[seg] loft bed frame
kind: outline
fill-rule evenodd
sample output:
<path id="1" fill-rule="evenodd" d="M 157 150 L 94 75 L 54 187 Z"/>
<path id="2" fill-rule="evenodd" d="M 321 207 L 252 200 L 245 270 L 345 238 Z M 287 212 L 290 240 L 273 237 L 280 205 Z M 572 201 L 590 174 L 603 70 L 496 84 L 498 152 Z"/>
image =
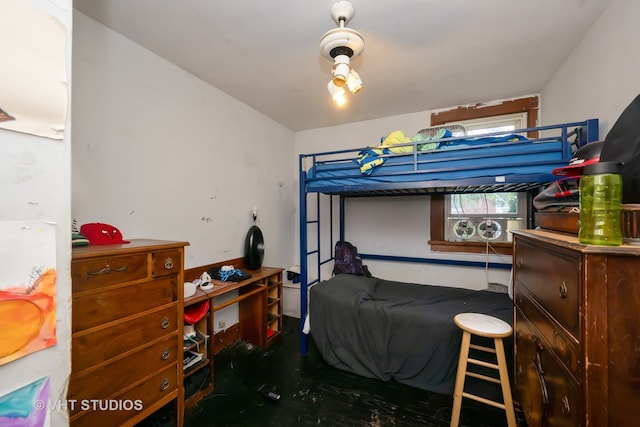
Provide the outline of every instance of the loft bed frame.
<path id="1" fill-rule="evenodd" d="M 557 179 L 551 172 L 554 168 L 567 165 L 573 153 L 584 144 L 598 140 L 599 136 L 598 118 L 583 121 L 515 130 L 509 133 L 527 137 L 519 141 L 503 141 L 504 131 L 481 136 L 487 139 L 496 138 L 496 142 L 474 144 L 468 136 L 444 138 L 437 140 L 445 150 L 421 151 L 418 146 L 426 141 L 399 144 L 409 148 L 410 153 L 384 153 L 379 156 L 385 163 L 374 168 L 370 176 L 363 175 L 354 160 L 369 147 L 299 155 L 300 247 L 300 294 L 301 328 L 304 328 L 308 310 L 308 289 L 322 280 L 322 267 L 333 260 L 334 241 L 345 239 L 345 199 L 353 197 L 389 196 L 505 192 L 526 192 L 533 196 L 543 187 Z M 361 253 L 363 259 L 473 266 L 480 266 L 479 262 Z M 308 336 L 301 333 L 300 354 L 308 354 Z M 491 268 L 510 268 L 510 264 L 488 263 Z M 309 201 L 311 194 L 315 195 L 315 209 Z M 328 234 L 329 243 L 323 245 L 323 234 Z M 315 232 L 311 234 L 310 227 L 315 227 Z M 338 237 L 335 238 L 336 221 Z M 337 203 L 337 215 L 333 212 Z M 330 253 L 323 253 L 323 248 Z"/>

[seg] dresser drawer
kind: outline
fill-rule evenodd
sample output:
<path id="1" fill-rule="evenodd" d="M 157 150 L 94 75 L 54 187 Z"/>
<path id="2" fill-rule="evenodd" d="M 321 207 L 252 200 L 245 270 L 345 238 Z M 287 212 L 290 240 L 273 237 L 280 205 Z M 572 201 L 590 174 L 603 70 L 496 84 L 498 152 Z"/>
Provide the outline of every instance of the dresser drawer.
<path id="1" fill-rule="evenodd" d="M 88 294 L 73 298 L 72 307 L 72 332 L 77 332 L 159 307 L 177 300 L 177 277 L 169 277 L 128 286 L 107 290 L 103 292 Z"/>
<path id="2" fill-rule="evenodd" d="M 182 261 L 183 263 L 182 251 L 176 249 L 166 251 L 154 252 L 152 256 L 152 273 L 154 277 L 160 277 L 179 273 L 182 269 Z"/>
<path id="3" fill-rule="evenodd" d="M 560 363 L 556 360 L 530 326 L 527 319 L 517 309 L 516 320 L 516 367 L 515 382 L 521 406 L 529 427 L 539 427 L 543 426 L 556 427 L 576 427 L 580 425 L 581 394 L 579 385 L 568 376 Z"/>
<path id="4" fill-rule="evenodd" d="M 100 363 L 152 341 L 174 332 L 178 329 L 178 308 L 176 303 L 164 309 L 149 312 L 140 317 L 108 327 L 86 333 L 82 332 L 73 337 L 71 346 L 73 371 L 78 372 Z"/>
<path id="5" fill-rule="evenodd" d="M 526 314 L 531 324 L 535 326 L 536 333 L 545 341 L 545 346 L 556 355 L 577 382 L 580 382 L 582 371 L 582 366 L 580 360 L 582 348 L 579 341 L 567 333 L 564 329 L 560 327 L 532 301 L 530 296 L 524 288 L 518 286 L 514 289 L 516 305 L 522 312 Z"/>
<path id="6" fill-rule="evenodd" d="M 177 340 L 175 336 L 171 338 L 142 349 L 125 357 L 91 370 L 72 375 L 70 381 L 68 399 L 78 401 L 90 399 L 108 399 L 120 390 L 133 384 L 147 376 L 157 371 L 166 369 L 170 367 L 174 370 L 177 370 L 176 362 L 181 351 L 178 347 Z M 76 407 L 72 413 L 80 412 L 81 408 Z"/>
<path id="7" fill-rule="evenodd" d="M 78 292 L 95 289 L 111 285 L 125 283 L 144 279 L 148 277 L 148 258 L 146 254 L 135 254 L 133 255 L 106 257 L 80 261 L 72 263 L 71 271 L 72 279 L 72 288 L 73 292 Z"/>
<path id="8" fill-rule="evenodd" d="M 515 286 L 525 286 L 540 305 L 570 333 L 575 337 L 580 337 L 579 316 L 580 292 L 579 287 L 581 257 L 578 253 L 560 248 L 533 244 L 517 238 L 516 243 L 514 277 L 517 282 Z"/>
<path id="9" fill-rule="evenodd" d="M 162 400 L 169 400 L 176 397 L 177 383 L 177 368 L 174 366 L 157 374 L 126 392 L 110 400 L 115 401 L 114 405 L 120 405 L 122 409 L 118 410 L 100 411 L 102 410 L 89 411 L 79 414 L 79 418 L 72 419 L 71 426 L 106 427 L 110 427 L 121 425 L 127 420 L 136 415 L 141 410 L 147 410 L 154 404 Z M 92 402 L 77 402 L 76 406 L 92 409 Z M 104 406 L 110 402 L 102 402 Z M 96 408 L 100 407 L 96 403 Z"/>

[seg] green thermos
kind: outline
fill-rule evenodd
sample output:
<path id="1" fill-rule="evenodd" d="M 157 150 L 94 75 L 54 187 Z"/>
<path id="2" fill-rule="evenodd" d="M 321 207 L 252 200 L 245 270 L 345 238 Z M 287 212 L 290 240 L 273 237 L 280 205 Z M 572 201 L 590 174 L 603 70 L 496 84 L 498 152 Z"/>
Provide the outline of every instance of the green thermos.
<path id="1" fill-rule="evenodd" d="M 580 216 L 579 239 L 580 243 L 595 245 L 617 246 L 622 244 L 621 217 L 622 178 L 619 173 L 621 165 L 615 162 L 603 162 L 588 165 L 584 167 L 579 186 L 580 200 Z"/>

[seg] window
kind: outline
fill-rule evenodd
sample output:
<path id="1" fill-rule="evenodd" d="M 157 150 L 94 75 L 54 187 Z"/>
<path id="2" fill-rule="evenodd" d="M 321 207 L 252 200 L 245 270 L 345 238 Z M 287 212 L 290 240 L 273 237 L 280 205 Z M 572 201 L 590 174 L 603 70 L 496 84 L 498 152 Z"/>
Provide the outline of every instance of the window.
<path id="1" fill-rule="evenodd" d="M 526 226 L 527 199 L 526 194 L 513 192 L 505 193 L 488 193 L 454 194 L 445 196 L 446 223 L 445 228 L 445 240 L 452 242 L 506 242 L 511 241 L 510 230 L 522 228 Z"/>
<path id="2" fill-rule="evenodd" d="M 458 122 L 465 127 L 468 136 L 476 136 L 489 133 L 498 132 L 509 132 L 518 129 L 527 128 L 527 112 L 522 112 L 524 113 L 506 115 L 495 117 L 491 117 L 468 120 Z"/>
<path id="3" fill-rule="evenodd" d="M 490 242 L 493 252 L 501 254 L 511 254 L 511 242 L 509 230 L 526 227 L 529 222 L 529 196 L 525 193 L 474 193 L 470 194 L 431 195 L 431 216 L 430 220 L 431 236 L 429 243 L 434 251 L 482 253 L 486 251 L 486 245 Z M 483 105 L 468 106 L 432 114 L 431 125 L 438 126 L 454 123 L 464 124 L 468 136 L 494 132 L 508 132 L 518 129 L 535 127 L 537 122 L 538 100 L 536 96 Z M 531 132 L 528 137 L 537 137 L 537 133 Z"/>

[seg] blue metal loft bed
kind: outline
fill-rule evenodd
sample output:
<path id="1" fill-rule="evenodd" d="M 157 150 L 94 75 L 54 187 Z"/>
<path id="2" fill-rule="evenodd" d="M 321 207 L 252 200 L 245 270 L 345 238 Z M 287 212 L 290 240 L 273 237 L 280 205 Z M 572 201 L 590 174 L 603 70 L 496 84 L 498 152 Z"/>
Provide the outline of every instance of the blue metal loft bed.
<path id="1" fill-rule="evenodd" d="M 374 147 L 303 154 L 299 155 L 300 205 L 300 294 L 301 326 L 303 328 L 307 313 L 309 288 L 320 281 L 322 266 L 333 261 L 334 232 L 336 227 L 340 241 L 345 237 L 345 200 L 349 197 L 366 197 L 384 195 L 417 195 L 501 192 L 527 192 L 533 195 L 542 187 L 558 179 L 550 172 L 555 168 L 567 165 L 573 152 L 584 144 L 598 140 L 599 136 L 599 119 L 522 129 L 512 132 L 506 139 L 504 133 L 487 134 L 479 138 L 460 137 L 443 138 L 436 141 L 438 149 L 421 150 L 424 141 L 401 144 L 405 148 L 401 154 L 379 149 L 375 151 L 378 166 L 364 174 L 358 161 Z M 411 262 L 477 265 L 473 262 L 428 258 L 400 257 L 387 254 L 361 254 L 364 259 L 370 259 Z M 305 355 L 308 351 L 308 336 L 301 333 L 300 352 Z M 322 253 L 322 239 L 324 234 L 328 234 L 330 253 Z M 310 204 L 310 195 L 315 194 L 314 204 Z M 490 267 L 505 268 L 503 264 L 490 265 Z M 540 135 L 533 138 L 527 135 Z M 520 139 L 511 136 L 525 137 Z"/>

